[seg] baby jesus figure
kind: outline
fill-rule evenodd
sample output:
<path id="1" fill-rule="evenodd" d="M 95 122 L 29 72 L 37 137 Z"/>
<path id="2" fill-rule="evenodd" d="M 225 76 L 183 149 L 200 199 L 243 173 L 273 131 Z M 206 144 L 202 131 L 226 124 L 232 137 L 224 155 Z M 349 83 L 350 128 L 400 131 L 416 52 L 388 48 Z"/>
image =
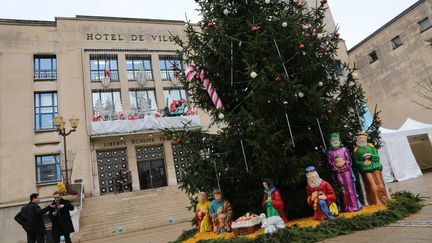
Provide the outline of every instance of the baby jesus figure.
<path id="1" fill-rule="evenodd" d="M 236 221 L 246 221 L 254 218 L 258 216 L 257 215 L 252 213 L 252 214 L 248 212 L 245 214 L 245 215 L 237 219 Z"/>

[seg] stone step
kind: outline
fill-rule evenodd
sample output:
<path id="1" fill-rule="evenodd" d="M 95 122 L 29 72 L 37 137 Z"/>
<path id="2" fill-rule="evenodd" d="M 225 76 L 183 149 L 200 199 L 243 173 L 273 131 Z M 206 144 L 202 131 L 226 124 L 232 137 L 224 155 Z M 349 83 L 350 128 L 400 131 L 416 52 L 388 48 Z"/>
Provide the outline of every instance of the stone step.
<path id="1" fill-rule="evenodd" d="M 150 228 L 158 226 L 169 225 L 167 224 L 182 222 L 191 222 L 192 218 L 193 217 L 172 217 L 175 219 L 171 222 L 168 222 L 168 219 L 154 220 L 150 222 L 142 221 L 127 221 L 115 223 L 105 224 L 97 226 L 90 226 L 86 227 L 86 229 L 82 231 L 80 231 L 80 234 L 84 235 L 89 234 L 93 234 L 99 232 L 103 233 L 115 231 L 119 228 L 117 227 L 122 227 L 124 232 L 125 231 L 131 231 L 139 229 Z"/>
<path id="2" fill-rule="evenodd" d="M 81 222 L 81 226 L 92 226 L 99 227 L 99 225 L 114 224 L 118 224 L 122 222 L 134 221 L 139 222 L 151 222 L 157 220 L 162 220 L 163 222 L 167 221 L 169 217 L 172 217 L 175 221 L 177 218 L 182 219 L 191 219 L 195 216 L 192 212 L 188 211 L 183 211 L 181 212 L 172 212 L 167 214 L 155 213 L 147 214 L 127 215 L 121 217 L 111 218 L 99 218 L 94 220 L 84 219 Z"/>
<path id="3" fill-rule="evenodd" d="M 166 186 L 168 187 L 163 187 L 154 189 L 138 190 L 131 192 L 127 191 L 122 193 L 111 194 L 107 195 L 90 197 L 85 198 L 84 200 L 91 201 L 109 200 L 116 199 L 120 197 L 125 197 L 141 195 L 148 195 L 165 193 L 172 192 L 182 192 L 186 195 L 183 191 L 182 191 L 176 186 Z"/>
<path id="4" fill-rule="evenodd" d="M 108 233 L 94 237 L 94 235 L 87 239 L 83 238 L 76 234 L 71 236 L 73 242 L 99 243 L 114 242 L 118 243 L 133 242 L 147 243 L 148 242 L 165 242 L 172 241 L 178 238 L 182 231 L 192 228 L 191 223 L 189 222 L 175 222 L 161 226 L 146 228 L 139 229 L 132 231 L 124 231 L 122 232 L 112 231 Z"/>
<path id="5" fill-rule="evenodd" d="M 126 200 L 122 199 L 117 199 L 119 200 L 103 203 L 105 202 L 98 202 L 88 203 L 84 201 L 83 206 L 83 208 L 89 207 L 97 209 L 101 208 L 106 209 L 117 207 L 122 204 L 127 205 L 134 206 L 138 204 L 143 205 L 150 205 L 154 203 L 164 202 L 177 201 L 181 201 L 188 202 L 189 204 L 189 199 L 184 195 L 180 195 L 176 194 L 178 195 L 166 195 L 162 196 L 146 197 L 138 197 Z M 145 204 L 142 203 L 145 202 Z"/>
<path id="6" fill-rule="evenodd" d="M 79 241 L 85 243 L 107 243 L 105 242 L 114 243 L 152 243 L 167 242 L 176 240 L 181 233 L 185 230 L 191 229 L 192 227 L 190 222 L 185 222 L 183 223 L 170 224 L 168 225 L 159 227 L 146 230 L 140 230 L 132 232 L 113 233 L 103 238 L 98 239 L 94 239 L 90 241 Z M 74 242 L 79 242 L 73 238 Z"/>
<path id="7" fill-rule="evenodd" d="M 88 240 L 102 238 L 116 233 L 118 227 L 121 226 L 124 232 L 131 232 L 153 228 L 164 227 L 171 224 L 190 222 L 194 216 L 192 212 L 187 209 L 190 203 L 187 195 L 176 187 L 165 187 L 161 188 L 142 191 L 128 192 L 120 194 L 109 195 L 89 198 L 84 199 L 80 220 L 80 232 L 73 237 L 80 240 Z M 168 222 L 169 217 L 173 218 L 174 222 Z"/>
<path id="8" fill-rule="evenodd" d="M 84 205 L 84 209 L 81 215 L 82 217 L 104 215 L 110 215 L 122 213 L 127 213 L 146 212 L 151 211 L 156 209 L 160 210 L 162 205 L 163 205 L 166 210 L 174 210 L 178 209 L 180 210 L 185 209 L 186 211 L 189 204 L 188 200 L 181 199 L 183 200 L 166 200 L 163 204 L 157 201 L 150 203 L 143 204 L 138 201 L 132 205 L 132 203 L 124 205 L 120 205 L 109 207 L 101 206 L 93 207 Z M 92 210 L 85 210 L 90 209 Z"/>
<path id="9" fill-rule="evenodd" d="M 123 198 L 119 198 L 108 201 L 94 201 L 90 202 L 84 200 L 83 202 L 84 206 L 88 205 L 89 206 L 101 206 L 101 205 L 105 207 L 117 205 L 120 203 L 133 203 L 137 201 L 138 200 L 144 200 L 150 202 L 158 201 L 177 200 L 179 199 L 188 200 L 188 197 L 180 192 L 176 192 L 178 193 L 170 193 L 166 195 L 147 195 L 141 196 L 141 195 L 133 197 Z"/>
<path id="10" fill-rule="evenodd" d="M 88 230 L 80 231 L 79 235 L 81 239 L 95 239 L 100 238 L 113 233 L 117 232 L 118 227 L 121 226 L 124 232 L 133 232 L 138 230 L 155 229 L 153 228 L 163 227 L 167 225 L 187 222 L 191 223 L 191 218 L 188 219 L 176 220 L 170 223 L 165 220 L 163 221 L 155 221 L 151 223 L 129 222 L 125 222 L 124 224 L 108 225 L 102 225 L 96 228 L 89 228 Z"/>

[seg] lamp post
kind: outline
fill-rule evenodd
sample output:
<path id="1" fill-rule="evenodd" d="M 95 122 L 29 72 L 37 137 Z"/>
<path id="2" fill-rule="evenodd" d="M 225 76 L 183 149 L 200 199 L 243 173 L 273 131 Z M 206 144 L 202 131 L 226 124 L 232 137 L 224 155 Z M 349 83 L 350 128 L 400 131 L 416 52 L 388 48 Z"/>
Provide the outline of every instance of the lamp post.
<path id="1" fill-rule="evenodd" d="M 69 119 L 72 129 L 67 132 L 66 131 L 65 125 L 66 123 L 61 116 L 57 115 L 53 118 L 53 122 L 56 127 L 59 134 L 59 135 L 63 136 L 64 149 L 64 153 L 65 173 L 66 189 L 69 193 L 70 188 L 69 187 L 69 181 L 68 168 L 67 161 L 68 163 L 67 156 L 67 152 L 66 137 L 72 133 L 73 132 L 75 132 L 77 127 L 78 127 L 79 119 L 74 117 L 70 119 Z"/>

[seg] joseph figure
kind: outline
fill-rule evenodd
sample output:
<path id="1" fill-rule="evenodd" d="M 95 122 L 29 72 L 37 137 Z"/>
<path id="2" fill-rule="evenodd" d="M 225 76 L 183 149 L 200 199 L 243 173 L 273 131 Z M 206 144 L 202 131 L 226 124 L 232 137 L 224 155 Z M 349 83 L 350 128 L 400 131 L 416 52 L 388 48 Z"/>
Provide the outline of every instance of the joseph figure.
<path id="1" fill-rule="evenodd" d="M 229 201 L 224 199 L 221 191 L 219 190 L 215 190 L 214 193 L 214 200 L 211 202 L 210 207 L 210 215 L 213 226 L 213 231 L 214 233 L 218 233 L 231 232 L 231 225 L 234 214 L 231 205 Z"/>

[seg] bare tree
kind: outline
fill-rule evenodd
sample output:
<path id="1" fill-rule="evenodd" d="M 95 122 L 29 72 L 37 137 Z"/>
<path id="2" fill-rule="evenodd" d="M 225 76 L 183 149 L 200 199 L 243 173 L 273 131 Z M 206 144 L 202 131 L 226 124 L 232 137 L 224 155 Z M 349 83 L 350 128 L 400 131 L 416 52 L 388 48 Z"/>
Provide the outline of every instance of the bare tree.
<path id="1" fill-rule="evenodd" d="M 417 104 L 427 109 L 428 109 L 432 110 L 432 78 L 429 78 L 429 79 L 423 82 L 417 82 L 418 87 L 419 85 L 419 89 L 416 93 L 419 98 L 414 100 L 413 101 Z"/>

